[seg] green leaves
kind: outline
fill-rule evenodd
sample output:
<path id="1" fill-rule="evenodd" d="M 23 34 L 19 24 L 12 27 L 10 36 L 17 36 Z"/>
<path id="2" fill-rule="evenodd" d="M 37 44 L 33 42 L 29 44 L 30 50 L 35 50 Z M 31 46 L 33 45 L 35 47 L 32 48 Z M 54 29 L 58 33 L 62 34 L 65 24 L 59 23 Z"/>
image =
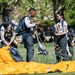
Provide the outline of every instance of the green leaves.
<path id="1" fill-rule="evenodd" d="M 68 23 L 68 24 L 73 26 L 75 23 L 75 0 L 65 0 L 63 4 L 65 8 L 65 17 Z"/>

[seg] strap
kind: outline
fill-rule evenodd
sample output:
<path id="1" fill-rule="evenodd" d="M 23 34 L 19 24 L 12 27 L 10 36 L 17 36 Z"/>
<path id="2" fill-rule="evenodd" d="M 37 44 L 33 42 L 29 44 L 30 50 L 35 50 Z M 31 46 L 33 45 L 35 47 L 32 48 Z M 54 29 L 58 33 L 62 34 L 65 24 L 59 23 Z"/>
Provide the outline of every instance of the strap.
<path id="1" fill-rule="evenodd" d="M 63 30 L 64 32 L 64 27 L 63 23 L 64 25 L 64 21 L 63 19 L 61 23 Z"/>
<path id="2" fill-rule="evenodd" d="M 63 24 L 64 20 L 63 19 L 61 23 L 61 24 L 63 28 Z"/>

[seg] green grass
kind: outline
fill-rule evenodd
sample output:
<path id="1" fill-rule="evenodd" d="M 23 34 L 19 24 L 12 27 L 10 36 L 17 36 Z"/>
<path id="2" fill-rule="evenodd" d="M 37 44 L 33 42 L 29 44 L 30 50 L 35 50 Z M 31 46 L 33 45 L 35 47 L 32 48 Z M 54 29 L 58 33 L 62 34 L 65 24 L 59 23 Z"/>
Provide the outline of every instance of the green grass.
<path id="1" fill-rule="evenodd" d="M 35 62 L 44 63 L 55 63 L 56 62 L 55 59 L 54 44 L 55 43 L 44 43 L 45 46 L 49 52 L 49 55 L 44 56 L 46 55 L 38 55 L 37 52 L 38 48 L 36 43 L 34 46 L 34 53 L 35 51 L 34 56 L 34 60 Z M 18 49 L 21 54 L 23 57 L 24 61 L 26 61 L 26 50 L 23 45 L 24 44 L 22 44 L 18 46 Z M 75 73 L 48 73 L 46 74 L 29 74 L 32 75 L 75 75 Z M 75 54 L 74 52 L 73 60 L 75 60 Z M 75 46 L 74 49 L 75 51 Z M 26 74 L 21 74 L 24 75 Z M 26 75 L 28 75 L 27 73 Z"/>

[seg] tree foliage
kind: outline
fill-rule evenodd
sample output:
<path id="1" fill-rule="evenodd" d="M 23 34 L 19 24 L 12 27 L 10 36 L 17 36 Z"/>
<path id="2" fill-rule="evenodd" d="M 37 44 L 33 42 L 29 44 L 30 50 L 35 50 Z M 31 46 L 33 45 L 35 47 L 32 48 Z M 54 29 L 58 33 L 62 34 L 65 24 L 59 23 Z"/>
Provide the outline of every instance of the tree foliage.
<path id="1" fill-rule="evenodd" d="M 53 24 L 50 24 L 52 22 L 50 21 L 50 23 L 49 22 L 49 20 L 54 20 L 56 20 L 55 13 L 58 9 L 63 8 L 64 8 L 65 18 L 69 25 L 74 25 L 75 23 L 75 0 L 0 0 L 0 13 L 4 15 L 5 14 L 7 13 L 3 13 L 6 8 L 7 12 L 8 10 L 9 12 L 11 8 L 13 11 L 13 7 L 18 13 L 16 14 L 20 16 L 19 17 L 23 16 L 28 13 L 28 11 L 29 9 L 34 7 L 35 8 L 37 9 L 37 15 L 35 16 L 37 16 L 36 20 L 38 20 L 38 19 L 42 21 L 42 23 L 46 23 L 44 24 L 48 23 L 49 25 L 51 25 Z M 15 9 L 16 4 L 17 6 Z M 9 13 L 7 14 L 11 13 L 10 11 Z M 15 18 L 15 15 L 14 16 Z"/>
<path id="2" fill-rule="evenodd" d="M 65 0 L 63 4 L 63 5 L 65 9 L 64 13 L 65 11 L 65 19 L 67 20 L 68 24 L 74 26 L 75 24 L 75 0 Z"/>

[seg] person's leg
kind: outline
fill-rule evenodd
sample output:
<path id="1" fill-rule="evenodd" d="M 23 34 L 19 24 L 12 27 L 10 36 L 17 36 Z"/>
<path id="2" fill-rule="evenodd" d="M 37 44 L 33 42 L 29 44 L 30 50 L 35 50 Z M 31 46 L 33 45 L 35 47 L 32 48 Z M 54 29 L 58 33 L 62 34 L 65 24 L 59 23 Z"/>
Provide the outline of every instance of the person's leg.
<path id="1" fill-rule="evenodd" d="M 69 59 L 66 47 L 67 41 L 65 37 L 63 37 L 60 41 L 60 46 L 63 59 L 63 61 L 67 61 Z"/>
<path id="2" fill-rule="evenodd" d="M 9 50 L 10 50 L 10 54 L 15 61 L 18 62 L 22 62 L 23 60 L 23 59 L 19 52 L 16 48 L 12 47 L 10 47 Z"/>
<path id="3" fill-rule="evenodd" d="M 26 56 L 26 60 L 27 62 L 32 61 L 33 61 L 34 55 L 34 47 L 32 35 L 26 35 L 24 41 L 25 47 L 27 50 Z"/>

